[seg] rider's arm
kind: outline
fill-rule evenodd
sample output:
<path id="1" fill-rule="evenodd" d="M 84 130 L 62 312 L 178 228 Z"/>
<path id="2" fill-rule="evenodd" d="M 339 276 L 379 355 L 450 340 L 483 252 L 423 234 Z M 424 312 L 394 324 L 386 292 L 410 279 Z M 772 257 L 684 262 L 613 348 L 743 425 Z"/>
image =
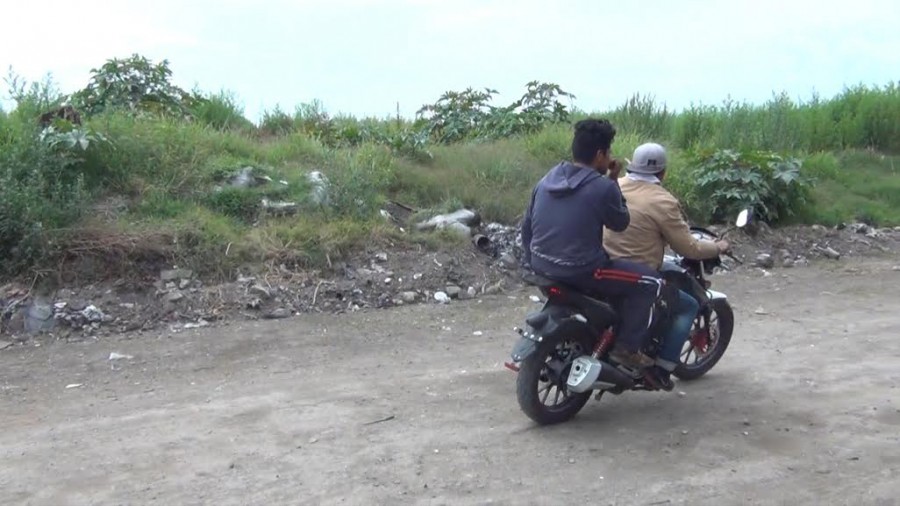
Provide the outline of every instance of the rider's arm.
<path id="1" fill-rule="evenodd" d="M 625 199 L 617 182 L 613 180 L 611 184 L 607 185 L 606 194 L 602 204 L 603 208 L 603 222 L 605 227 L 615 232 L 622 232 L 627 228 L 630 222 L 630 216 Z"/>
<path id="2" fill-rule="evenodd" d="M 666 241 L 676 253 L 688 259 L 701 260 L 715 257 L 720 253 L 716 243 L 709 241 L 701 241 L 691 235 L 689 226 L 685 219 L 680 205 L 674 197 L 661 200 L 658 205 L 659 211 L 655 217 Z"/>

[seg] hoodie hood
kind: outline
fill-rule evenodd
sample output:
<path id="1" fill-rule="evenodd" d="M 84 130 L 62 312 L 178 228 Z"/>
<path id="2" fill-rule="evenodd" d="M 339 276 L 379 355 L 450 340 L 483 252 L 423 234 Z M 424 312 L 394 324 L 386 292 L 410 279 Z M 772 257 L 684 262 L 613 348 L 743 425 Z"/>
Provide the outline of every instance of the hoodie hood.
<path id="1" fill-rule="evenodd" d="M 602 176 L 596 171 L 576 165 L 570 162 L 561 162 L 548 173 L 544 179 L 544 186 L 548 192 L 556 196 L 571 194 L 579 187 L 592 180 Z"/>

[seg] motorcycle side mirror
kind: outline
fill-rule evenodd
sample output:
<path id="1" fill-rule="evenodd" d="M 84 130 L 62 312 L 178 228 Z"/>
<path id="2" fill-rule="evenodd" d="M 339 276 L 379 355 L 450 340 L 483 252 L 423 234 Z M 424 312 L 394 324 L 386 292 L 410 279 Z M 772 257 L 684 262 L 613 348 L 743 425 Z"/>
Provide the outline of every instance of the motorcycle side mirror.
<path id="1" fill-rule="evenodd" d="M 750 209 L 743 209 L 739 214 L 737 218 L 735 223 L 738 228 L 742 228 L 746 226 L 750 221 Z"/>

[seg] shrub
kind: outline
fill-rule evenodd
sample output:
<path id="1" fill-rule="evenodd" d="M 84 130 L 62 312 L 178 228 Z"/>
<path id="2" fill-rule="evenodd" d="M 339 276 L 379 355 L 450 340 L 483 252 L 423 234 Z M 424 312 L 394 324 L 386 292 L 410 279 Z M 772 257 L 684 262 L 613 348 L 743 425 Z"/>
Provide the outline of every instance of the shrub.
<path id="1" fill-rule="evenodd" d="M 714 222 L 721 222 L 735 216 L 743 207 L 752 206 L 765 221 L 774 222 L 794 216 L 806 202 L 811 181 L 801 173 L 802 161 L 794 158 L 785 158 L 772 152 L 720 150 L 696 155 L 693 176 L 696 182 L 696 192 L 704 210 Z"/>

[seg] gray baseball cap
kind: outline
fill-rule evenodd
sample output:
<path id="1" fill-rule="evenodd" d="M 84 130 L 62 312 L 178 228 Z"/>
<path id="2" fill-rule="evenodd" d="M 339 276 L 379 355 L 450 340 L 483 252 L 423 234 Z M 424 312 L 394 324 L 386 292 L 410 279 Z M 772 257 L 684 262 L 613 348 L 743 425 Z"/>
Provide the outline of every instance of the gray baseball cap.
<path id="1" fill-rule="evenodd" d="M 646 143 L 637 147 L 633 154 L 633 158 L 627 168 L 629 172 L 640 174 L 654 175 L 666 169 L 667 158 L 665 148 L 657 143 Z"/>

